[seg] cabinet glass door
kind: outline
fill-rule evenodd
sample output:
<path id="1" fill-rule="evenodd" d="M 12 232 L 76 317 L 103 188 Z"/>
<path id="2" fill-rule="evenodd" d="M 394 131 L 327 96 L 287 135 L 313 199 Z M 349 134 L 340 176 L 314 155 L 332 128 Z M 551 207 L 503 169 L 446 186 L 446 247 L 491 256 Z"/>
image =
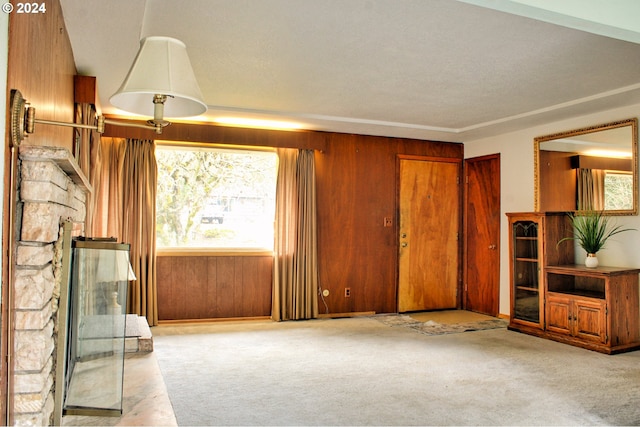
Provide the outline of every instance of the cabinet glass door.
<path id="1" fill-rule="evenodd" d="M 514 255 L 513 264 L 513 276 L 514 315 L 515 319 L 536 323 L 540 323 L 540 305 L 538 243 L 539 231 L 539 223 L 532 221 L 517 221 L 513 223 L 513 240 Z"/>

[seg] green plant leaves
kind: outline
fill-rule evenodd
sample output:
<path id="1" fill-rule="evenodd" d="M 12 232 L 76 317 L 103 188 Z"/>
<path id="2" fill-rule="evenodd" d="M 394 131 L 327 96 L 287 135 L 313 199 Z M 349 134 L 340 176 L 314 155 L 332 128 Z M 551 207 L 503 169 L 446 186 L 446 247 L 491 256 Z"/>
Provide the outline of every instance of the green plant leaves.
<path id="1" fill-rule="evenodd" d="M 574 235 L 570 237 L 566 237 L 560 240 L 558 244 L 567 240 L 576 240 L 583 249 L 588 253 L 596 253 L 603 248 L 608 239 L 613 236 L 622 232 L 636 230 L 632 228 L 624 228 L 620 225 L 610 224 L 611 217 L 604 215 L 602 211 L 587 211 L 576 214 L 570 212 L 568 216 L 574 228 Z"/>

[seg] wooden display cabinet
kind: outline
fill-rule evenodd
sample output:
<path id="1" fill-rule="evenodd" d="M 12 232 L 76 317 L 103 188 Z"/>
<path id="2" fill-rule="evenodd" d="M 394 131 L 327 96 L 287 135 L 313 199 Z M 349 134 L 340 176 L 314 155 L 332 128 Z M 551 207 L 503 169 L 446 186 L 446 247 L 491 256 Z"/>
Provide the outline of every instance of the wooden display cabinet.
<path id="1" fill-rule="evenodd" d="M 511 308 L 509 329 L 527 332 L 540 331 L 544 329 L 544 283 L 543 266 L 550 264 L 566 264 L 574 262 L 574 246 L 570 243 L 557 245 L 558 241 L 570 235 L 572 231 L 570 222 L 564 213 L 507 213 L 509 220 L 510 259 Z"/>
<path id="2" fill-rule="evenodd" d="M 572 235 L 573 231 L 571 224 L 564 213 L 508 213 L 510 241 L 510 269 L 511 307 L 509 329 L 609 354 L 633 350 L 640 348 L 639 269 L 608 267 L 589 268 L 575 264 L 574 243 L 569 241 L 558 244 L 561 239 Z"/>

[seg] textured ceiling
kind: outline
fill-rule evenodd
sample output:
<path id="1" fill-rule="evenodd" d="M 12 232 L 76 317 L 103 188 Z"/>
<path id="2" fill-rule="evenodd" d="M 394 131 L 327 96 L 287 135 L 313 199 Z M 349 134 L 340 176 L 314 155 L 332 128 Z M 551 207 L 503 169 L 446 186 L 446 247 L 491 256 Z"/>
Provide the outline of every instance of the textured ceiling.
<path id="1" fill-rule="evenodd" d="M 61 0 L 79 74 L 97 76 L 103 113 L 115 113 L 107 100 L 118 89 L 135 56 L 141 38 L 153 35 L 176 37 L 186 43 L 197 80 L 209 109 L 200 121 L 231 115 L 295 121 L 309 129 L 454 141 L 462 141 L 619 106 L 640 103 L 640 45 L 453 0 L 145 0 L 113 1 L 94 0 Z"/>

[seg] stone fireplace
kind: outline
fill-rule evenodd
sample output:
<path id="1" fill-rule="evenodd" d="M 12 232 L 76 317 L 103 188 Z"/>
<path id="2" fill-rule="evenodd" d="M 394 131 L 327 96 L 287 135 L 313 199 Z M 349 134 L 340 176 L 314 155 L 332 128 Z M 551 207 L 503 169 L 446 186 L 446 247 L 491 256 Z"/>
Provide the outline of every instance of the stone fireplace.
<path id="1" fill-rule="evenodd" d="M 19 146 L 16 225 L 12 297 L 10 309 L 13 315 L 10 328 L 13 344 L 9 362 L 9 391 L 13 390 L 12 403 L 8 410 L 12 414 L 15 425 L 52 425 L 56 397 L 54 391 L 58 301 L 60 282 L 61 222 L 67 220 L 73 223 L 73 235 L 80 235 L 84 232 L 87 199 L 92 190 L 90 185 L 69 151 L 63 147 Z"/>

